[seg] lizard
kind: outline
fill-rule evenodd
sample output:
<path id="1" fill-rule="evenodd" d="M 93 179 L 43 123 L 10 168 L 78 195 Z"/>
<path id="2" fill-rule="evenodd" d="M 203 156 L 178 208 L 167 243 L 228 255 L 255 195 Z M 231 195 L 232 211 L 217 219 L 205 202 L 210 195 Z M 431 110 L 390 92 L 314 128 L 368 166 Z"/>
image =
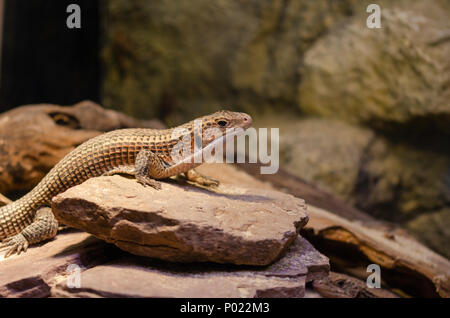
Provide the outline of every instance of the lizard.
<path id="1" fill-rule="evenodd" d="M 202 164 L 203 160 L 193 160 L 197 157 L 201 157 L 218 144 L 243 132 L 251 126 L 252 118 L 249 114 L 222 110 L 199 118 L 177 127 L 169 129 L 156 129 L 134 128 L 120 129 L 102 134 L 83 143 L 70 152 L 52 168 L 49 172 L 29 193 L 17 200 L 0 208 L 0 250 L 8 249 L 5 257 L 27 251 L 29 245 L 51 239 L 57 234 L 58 222 L 51 211 L 51 202 L 52 198 L 70 188 L 94 177 L 122 174 L 134 175 L 137 181 L 144 186 L 149 186 L 157 190 L 161 189 L 161 184 L 158 180 L 180 175 L 191 181 L 207 186 L 217 186 L 218 182 L 197 172 L 194 168 Z M 191 151 L 181 160 L 176 160 L 173 155 L 180 148 Z"/>

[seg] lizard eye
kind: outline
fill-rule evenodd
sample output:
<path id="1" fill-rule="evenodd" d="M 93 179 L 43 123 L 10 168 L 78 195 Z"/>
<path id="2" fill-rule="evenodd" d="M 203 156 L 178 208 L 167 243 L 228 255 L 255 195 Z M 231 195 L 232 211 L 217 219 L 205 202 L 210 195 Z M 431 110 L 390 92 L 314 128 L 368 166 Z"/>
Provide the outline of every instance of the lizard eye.
<path id="1" fill-rule="evenodd" d="M 225 127 L 227 124 L 228 123 L 224 120 L 220 120 L 216 123 L 221 127 Z"/>

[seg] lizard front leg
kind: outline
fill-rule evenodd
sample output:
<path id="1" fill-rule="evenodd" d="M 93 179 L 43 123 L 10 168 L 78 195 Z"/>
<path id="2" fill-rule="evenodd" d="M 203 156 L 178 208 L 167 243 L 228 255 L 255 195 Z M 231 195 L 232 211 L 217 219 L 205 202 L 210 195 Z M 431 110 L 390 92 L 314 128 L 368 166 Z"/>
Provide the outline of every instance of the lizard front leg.
<path id="1" fill-rule="evenodd" d="M 188 168 L 188 164 L 184 167 L 178 167 L 177 170 L 170 167 L 166 167 L 158 156 L 149 150 L 141 150 L 136 157 L 135 166 L 135 176 L 139 183 L 151 186 L 158 190 L 161 190 L 161 183 L 153 179 L 156 179 L 168 177 L 172 175 L 176 175 L 180 169 L 189 169 L 188 171 L 178 173 L 183 176 L 188 180 L 204 186 L 218 186 L 219 182 L 211 178 L 204 176 L 193 169 Z"/>
<path id="2" fill-rule="evenodd" d="M 152 178 L 158 178 L 166 174 L 167 170 L 163 163 L 160 159 L 156 154 L 149 150 L 145 149 L 140 151 L 136 157 L 135 164 L 135 176 L 138 182 L 146 186 L 151 186 L 157 190 L 161 190 L 161 183 Z"/>
<path id="3" fill-rule="evenodd" d="M 0 243 L 0 250 L 9 248 L 8 252 L 5 254 L 5 258 L 15 253 L 19 254 L 26 251 L 29 245 L 40 242 L 44 240 L 52 238 L 56 235 L 58 228 L 58 223 L 49 207 L 44 207 L 37 211 L 32 223 L 23 229 L 22 232 L 8 238 L 7 238 Z"/>

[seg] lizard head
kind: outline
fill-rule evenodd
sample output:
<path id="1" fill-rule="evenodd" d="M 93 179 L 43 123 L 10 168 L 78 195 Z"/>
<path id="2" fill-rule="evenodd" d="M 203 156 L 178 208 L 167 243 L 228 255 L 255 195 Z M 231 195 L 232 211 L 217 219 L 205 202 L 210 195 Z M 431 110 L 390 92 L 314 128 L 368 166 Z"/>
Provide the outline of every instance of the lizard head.
<path id="1" fill-rule="evenodd" d="M 252 125 L 252 117 L 246 113 L 227 111 L 220 111 L 215 113 L 201 117 L 176 128 L 172 132 L 172 138 L 177 141 L 171 150 L 172 160 L 180 164 L 190 162 L 194 159 L 196 162 L 202 158 L 205 153 L 214 153 L 216 148 L 224 145 L 227 141 L 241 134 Z"/>
<path id="2" fill-rule="evenodd" d="M 226 138 L 222 137 L 233 137 L 243 132 L 251 126 L 252 122 L 251 116 L 245 113 L 228 111 L 223 110 L 209 115 L 204 116 L 200 118 L 202 127 L 202 147 L 206 147 L 206 146 L 214 141 L 216 141 L 220 138 L 225 142 Z"/>

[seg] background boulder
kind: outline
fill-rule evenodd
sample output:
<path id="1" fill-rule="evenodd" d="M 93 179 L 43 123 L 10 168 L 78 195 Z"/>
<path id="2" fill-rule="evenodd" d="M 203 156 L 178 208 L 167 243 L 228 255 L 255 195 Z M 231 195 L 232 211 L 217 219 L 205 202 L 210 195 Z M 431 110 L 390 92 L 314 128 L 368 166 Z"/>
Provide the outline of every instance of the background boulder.
<path id="1" fill-rule="evenodd" d="M 259 112 L 265 108 L 294 109 L 298 98 L 298 89 L 303 54 L 317 39 L 336 23 L 352 13 L 352 1 L 285 1 L 281 0 L 221 1 L 196 0 L 188 1 L 165 1 L 132 3 L 124 0 L 115 0 L 106 2 L 105 13 L 106 30 L 102 55 L 105 66 L 105 76 L 103 84 L 103 102 L 135 116 L 163 117 L 169 124 L 180 123 L 187 117 L 192 118 L 224 107 Z"/>
<path id="2" fill-rule="evenodd" d="M 396 125 L 406 125 L 413 129 L 438 129 L 450 134 L 450 90 L 448 84 L 450 80 L 450 69 L 448 35 L 450 24 L 448 17 L 448 7 L 439 8 L 439 1 L 428 7 L 428 2 L 414 3 L 400 8 L 382 8 L 382 29 L 367 29 L 365 19 L 356 16 L 339 28 L 334 29 L 318 41 L 305 53 L 303 77 L 299 90 L 299 106 L 303 112 L 324 117 L 338 118 L 353 123 L 359 123 L 379 129 Z"/>

